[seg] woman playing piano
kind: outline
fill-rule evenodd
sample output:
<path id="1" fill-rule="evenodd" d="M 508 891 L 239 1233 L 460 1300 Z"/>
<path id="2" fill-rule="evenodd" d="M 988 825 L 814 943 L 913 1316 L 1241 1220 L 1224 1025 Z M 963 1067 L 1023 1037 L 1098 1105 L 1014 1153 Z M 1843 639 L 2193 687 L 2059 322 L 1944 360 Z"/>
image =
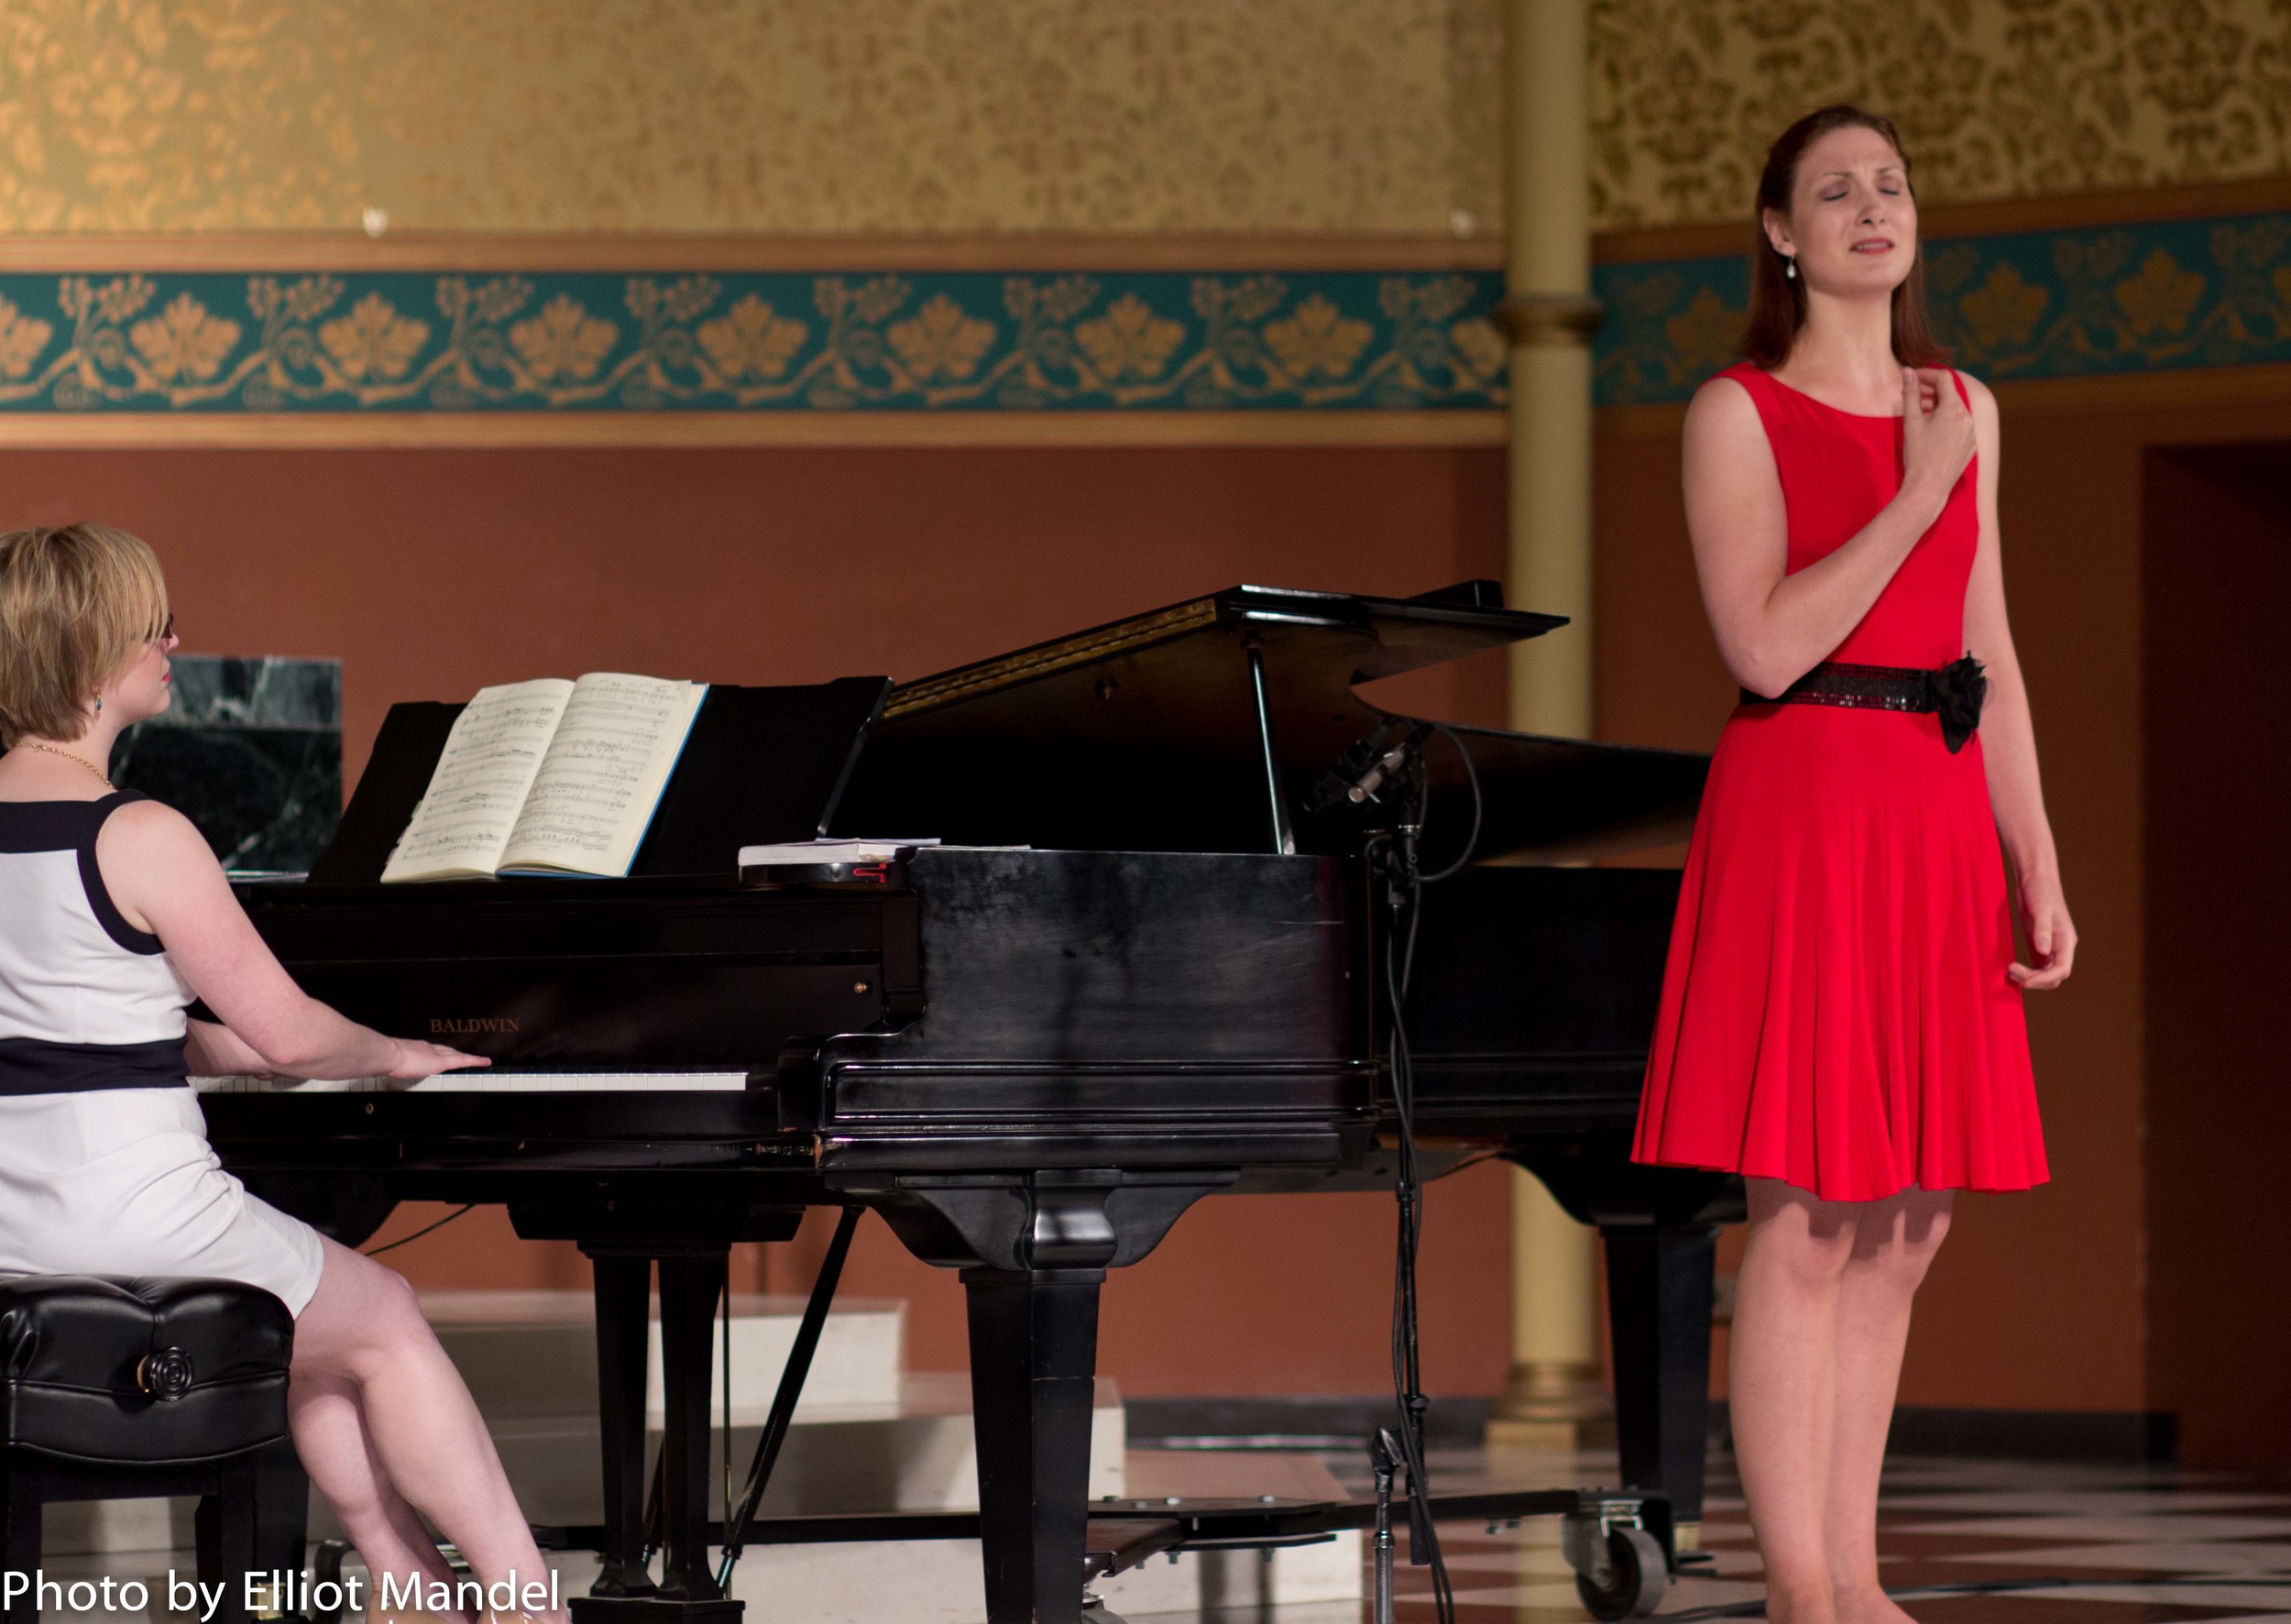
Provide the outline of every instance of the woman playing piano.
<path id="1" fill-rule="evenodd" d="M 158 560 L 140 540 L 86 524 L 0 535 L 0 1272 L 205 1276 L 249 1281 L 279 1295 L 297 1317 L 288 1402 L 300 1456 L 374 1575 L 454 1581 L 422 1519 L 444 1532 L 486 1583 L 546 1581 L 546 1573 L 469 1393 L 423 1320 L 404 1278 L 250 1196 L 210 1151 L 186 1072 L 411 1079 L 485 1061 L 437 1045 L 393 1038 L 354 1024 L 299 992 L 248 924 L 201 835 L 180 813 L 112 785 L 104 768 L 120 730 L 168 708 L 172 620 Z M 196 996 L 222 1023 L 185 1018 Z"/>
<path id="2" fill-rule="evenodd" d="M 1947 1227 L 1954 1190 L 2022 1191 L 2047 1178 L 2022 1006 L 2022 991 L 2059 985 L 2077 946 L 2041 794 L 2029 708 L 2006 619 L 1997 516 L 1999 413 L 1987 388 L 1946 366 L 1926 325 L 1910 164 L 1889 121 L 1836 105 L 1799 120 L 1771 148 L 1759 186 L 1747 357 L 1700 388 L 1683 425 L 1684 501 L 1700 585 L 1720 651 L 1744 694 L 1720 737 L 1687 860 L 1636 1140 L 1639 1160 L 1741 1171 L 1749 1185 L 1750 1227 L 1730 1340 L 1731 1423 L 1777 1624 L 1897 1624 L 1904 1616 L 1880 1589 L 1875 1553 L 1875 1499 L 1913 1295 Z M 2000 839 L 2012 861 L 2029 958 L 2018 960 Z"/>

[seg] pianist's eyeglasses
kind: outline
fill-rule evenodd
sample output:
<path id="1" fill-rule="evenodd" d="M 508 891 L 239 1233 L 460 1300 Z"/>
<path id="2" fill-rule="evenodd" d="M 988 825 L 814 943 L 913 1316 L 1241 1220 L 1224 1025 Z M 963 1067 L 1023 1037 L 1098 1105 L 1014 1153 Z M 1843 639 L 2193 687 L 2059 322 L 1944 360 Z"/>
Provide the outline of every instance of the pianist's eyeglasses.
<path id="1" fill-rule="evenodd" d="M 161 626 L 148 641 L 156 643 L 164 642 L 174 636 L 175 618 L 170 611 L 166 617 Z"/>

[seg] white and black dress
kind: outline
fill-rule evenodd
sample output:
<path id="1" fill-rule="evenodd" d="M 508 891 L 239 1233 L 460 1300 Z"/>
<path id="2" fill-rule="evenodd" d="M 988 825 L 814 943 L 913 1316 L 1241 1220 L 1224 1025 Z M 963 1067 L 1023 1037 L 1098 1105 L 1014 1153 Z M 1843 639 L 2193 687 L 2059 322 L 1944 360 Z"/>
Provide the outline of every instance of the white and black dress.
<path id="1" fill-rule="evenodd" d="M 95 801 L 0 802 L 0 1274 L 193 1275 L 236 1279 L 269 1289 L 299 1315 L 317 1287 L 323 1256 L 316 1232 L 251 1195 L 218 1164 L 185 1072 L 186 1007 L 193 995 L 155 936 L 130 927 L 111 899 L 96 865 L 96 837 L 107 817 L 137 795 L 123 791 Z"/>

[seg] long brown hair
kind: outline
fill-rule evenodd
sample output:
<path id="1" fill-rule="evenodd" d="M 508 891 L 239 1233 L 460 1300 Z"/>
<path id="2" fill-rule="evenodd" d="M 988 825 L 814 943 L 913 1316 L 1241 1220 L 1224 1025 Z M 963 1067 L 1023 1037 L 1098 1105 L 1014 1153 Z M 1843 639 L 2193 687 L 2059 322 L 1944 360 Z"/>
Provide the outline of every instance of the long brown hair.
<path id="1" fill-rule="evenodd" d="M 1820 137 L 1841 127 L 1866 127 L 1885 138 L 1899 155 L 1905 184 L 1910 184 L 1910 161 L 1892 122 L 1883 116 L 1847 104 L 1833 104 L 1812 112 L 1790 126 L 1770 147 L 1759 181 L 1755 211 L 1749 313 L 1741 354 L 1760 368 L 1770 369 L 1784 363 L 1805 320 L 1806 298 L 1803 280 L 1785 277 L 1787 258 L 1775 248 L 1763 225 L 1767 210 L 1790 217 L 1797 172 L 1806 148 Z M 1948 354 L 1933 335 L 1924 299 L 1923 235 L 1921 228 L 1909 273 L 1891 297 L 1891 342 L 1897 361 L 1911 368 L 1944 365 Z"/>

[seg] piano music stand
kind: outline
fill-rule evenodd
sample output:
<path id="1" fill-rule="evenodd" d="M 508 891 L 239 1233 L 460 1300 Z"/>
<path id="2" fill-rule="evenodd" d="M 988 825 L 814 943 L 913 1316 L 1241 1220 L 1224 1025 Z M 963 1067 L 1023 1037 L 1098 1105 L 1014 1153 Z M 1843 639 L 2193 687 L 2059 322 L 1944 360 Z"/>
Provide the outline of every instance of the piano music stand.
<path id="1" fill-rule="evenodd" d="M 891 686 L 887 677 L 857 677 L 800 686 L 710 686 L 651 827 L 631 865 L 630 877 L 730 877 L 741 845 L 815 839 L 825 833 Z M 391 706 L 333 841 L 310 872 L 314 884 L 354 884 L 376 882 L 428 786 L 462 704 L 411 702 Z"/>

